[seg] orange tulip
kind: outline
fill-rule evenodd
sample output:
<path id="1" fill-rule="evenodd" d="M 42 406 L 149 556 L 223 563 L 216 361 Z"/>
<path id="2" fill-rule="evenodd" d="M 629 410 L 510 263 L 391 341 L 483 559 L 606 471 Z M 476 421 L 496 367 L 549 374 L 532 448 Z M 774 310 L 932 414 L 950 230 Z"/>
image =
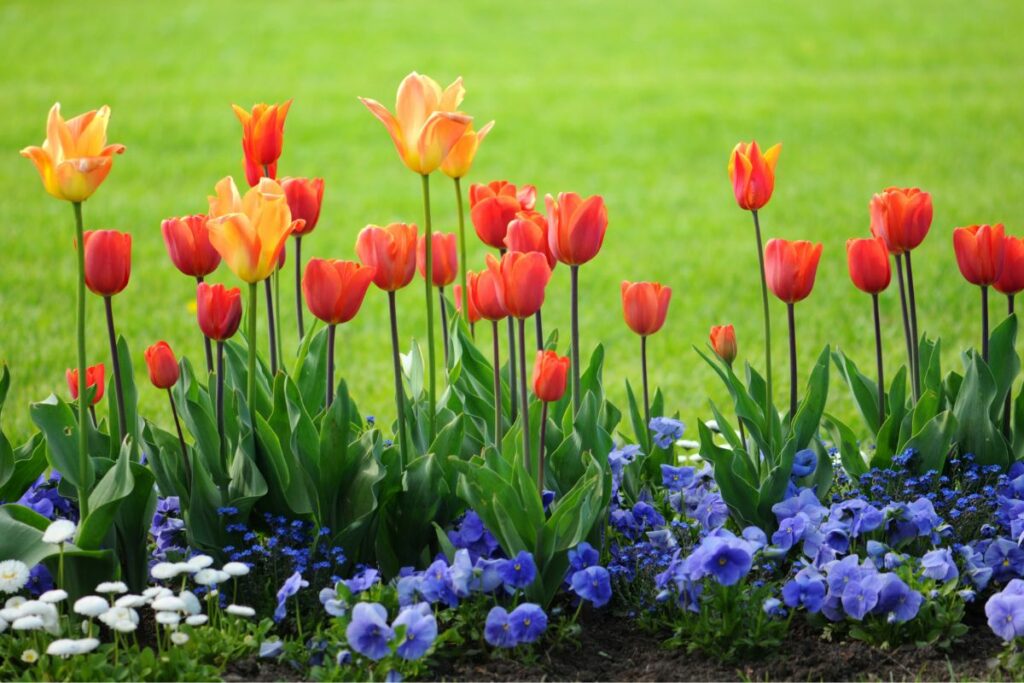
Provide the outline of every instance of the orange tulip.
<path id="1" fill-rule="evenodd" d="M 538 252 L 544 254 L 551 269 L 555 268 L 557 261 L 551 252 L 547 236 L 548 222 L 544 215 L 535 210 L 520 211 L 508 225 L 505 244 L 509 251 L 530 252 Z"/>
<path id="2" fill-rule="evenodd" d="M 787 303 L 795 303 L 804 299 L 810 294 L 813 287 L 817 268 L 823 248 L 821 244 L 813 244 L 807 241 L 791 241 L 779 239 L 772 239 L 767 244 L 765 250 L 766 275 L 768 287 L 781 300 Z"/>
<path id="3" fill-rule="evenodd" d="M 538 399 L 545 402 L 555 402 L 560 400 L 565 393 L 570 362 L 570 358 L 560 356 L 553 350 L 538 351 L 532 377 L 533 390 Z"/>
<path id="4" fill-rule="evenodd" d="M 454 282 L 458 274 L 457 245 L 455 234 L 435 231 L 432 237 L 432 284 L 436 287 L 444 287 Z M 417 267 L 421 276 L 425 277 L 425 236 L 419 236 L 417 246 Z"/>
<path id="5" fill-rule="evenodd" d="M 92 404 L 97 404 L 102 399 L 104 392 L 104 365 L 101 363 L 96 365 L 90 366 L 86 369 L 86 388 L 95 388 L 95 393 L 92 398 Z M 79 396 L 79 377 L 77 369 L 66 369 L 66 380 L 72 399 L 77 400 Z"/>
<path id="6" fill-rule="evenodd" d="M 890 187 L 880 193 L 874 195 L 870 201 L 871 231 L 873 235 L 884 240 L 890 253 L 898 255 L 916 248 L 927 235 L 932 220 L 933 210 L 931 195 L 917 188 L 902 188 Z"/>
<path id="7" fill-rule="evenodd" d="M 474 324 L 481 319 L 481 315 L 477 309 L 474 301 L 471 297 L 467 295 L 466 300 L 468 304 L 468 315 L 467 320 L 470 324 Z M 453 288 L 456 310 L 463 314 L 463 297 L 462 286 L 456 283 Z M 467 289 L 469 289 L 468 281 L 469 275 L 467 273 Z"/>
<path id="8" fill-rule="evenodd" d="M 734 326 L 730 324 L 723 326 L 719 325 L 711 327 L 709 338 L 713 350 L 720 358 L 731 366 L 737 355 L 737 345 Z"/>
<path id="9" fill-rule="evenodd" d="M 1001 293 L 1009 296 L 1013 296 L 1024 290 L 1024 237 L 1005 236 L 1005 252 L 1003 268 L 999 277 L 994 284 L 994 288 Z"/>
<path id="10" fill-rule="evenodd" d="M 479 131 L 475 131 L 470 126 L 450 151 L 440 167 L 442 172 L 454 179 L 462 178 L 469 172 L 480 144 L 494 125 L 494 120 L 483 126 Z"/>
<path id="11" fill-rule="evenodd" d="M 216 196 L 209 197 L 210 219 L 207 224 L 211 243 L 234 273 L 245 282 L 252 284 L 263 280 L 270 276 L 278 266 L 280 257 L 288 237 L 294 230 L 302 228 L 302 220 L 293 222 L 284 191 L 278 182 L 265 177 L 241 198 L 233 180 L 229 175 L 216 184 Z"/>
<path id="12" fill-rule="evenodd" d="M 391 292 L 402 288 L 410 283 L 416 271 L 417 226 L 413 224 L 393 223 L 385 227 L 369 225 L 359 233 L 356 245 L 357 254 L 362 263 L 375 269 L 373 281 L 380 289 Z"/>
<path id="13" fill-rule="evenodd" d="M 304 223 L 301 228 L 296 228 L 292 234 L 297 237 L 311 233 L 316 226 L 320 215 L 324 189 L 324 182 L 322 178 L 285 178 L 281 182 L 293 220 L 302 220 Z"/>
<path id="14" fill-rule="evenodd" d="M 774 184 L 775 168 L 781 148 L 781 143 L 774 145 L 762 154 L 756 142 L 755 140 L 748 144 L 743 142 L 738 143 L 731 154 L 728 166 L 728 174 L 732 183 L 736 200 L 740 208 L 746 210 L 758 210 L 768 203 L 773 192 Z"/>
<path id="15" fill-rule="evenodd" d="M 159 341 L 145 350 L 145 358 L 151 382 L 157 389 L 169 389 L 178 381 L 180 374 L 180 368 L 172 350 L 166 341 Z"/>
<path id="16" fill-rule="evenodd" d="M 621 285 L 621 293 L 624 319 L 632 331 L 641 336 L 648 336 L 660 330 L 665 321 L 672 292 L 670 288 L 654 282 L 635 282 L 623 281 Z"/>
<path id="17" fill-rule="evenodd" d="M 329 325 L 334 325 L 348 322 L 358 313 L 368 288 L 373 279 L 374 269 L 356 262 L 331 259 L 312 258 L 307 264 L 302 282 L 302 290 L 308 307 L 312 314 Z"/>
<path id="18" fill-rule="evenodd" d="M 216 341 L 225 341 L 233 336 L 237 330 L 242 317 L 241 290 L 237 288 L 226 289 L 222 284 L 211 285 L 206 283 L 200 283 L 197 288 L 197 317 L 199 325 L 205 336 Z"/>
<path id="19" fill-rule="evenodd" d="M 468 291 L 468 297 L 471 313 L 475 310 L 479 317 L 491 321 L 498 321 L 506 318 L 509 314 L 500 295 L 502 284 L 500 269 L 493 270 L 487 268 L 479 273 L 475 273 L 471 271 L 467 273 Z"/>
<path id="20" fill-rule="evenodd" d="M 471 184 L 469 193 L 471 212 L 471 219 L 478 235 L 485 244 L 498 249 L 504 249 L 508 226 L 520 211 L 532 210 L 536 200 L 536 188 L 529 184 L 517 189 L 515 185 L 506 181 L 493 181 L 485 185 L 481 184 Z"/>
<path id="21" fill-rule="evenodd" d="M 386 127 L 402 160 L 410 170 L 425 175 L 437 169 L 464 135 L 473 118 L 457 110 L 464 96 L 464 88 L 460 77 L 444 90 L 431 78 L 413 72 L 402 81 L 397 91 L 395 115 L 377 101 L 367 98 L 358 98 Z"/>
<path id="22" fill-rule="evenodd" d="M 124 144 L 107 145 L 107 127 L 110 115 L 110 108 L 105 106 L 65 121 L 60 114 L 60 104 L 56 102 L 50 110 L 47 125 L 47 136 L 41 147 L 32 146 L 22 149 L 20 154 L 29 159 L 35 164 L 47 192 L 55 198 L 72 202 L 82 202 L 89 198 L 105 180 L 112 166 L 114 154 L 122 154 L 125 149 Z"/>
<path id="23" fill-rule="evenodd" d="M 85 268 L 85 281 L 90 290 L 99 296 L 112 296 L 124 290 L 129 281 L 131 268 L 131 234 L 111 230 L 97 230 L 83 233 Z"/>
<path id="24" fill-rule="evenodd" d="M 1004 268 L 1005 254 L 1005 237 L 1003 224 L 994 225 L 974 225 L 967 227 L 956 228 L 953 232 L 953 241 L 958 265 L 962 274 L 970 283 L 984 287 L 992 285 L 998 281 Z"/>
<path id="25" fill-rule="evenodd" d="M 221 261 L 221 256 L 211 243 L 207 227 L 208 215 L 199 214 L 163 220 L 161 230 L 167 251 L 172 261 L 179 271 L 191 277 L 204 277 L 215 271 Z"/>
<path id="26" fill-rule="evenodd" d="M 577 193 L 559 193 L 557 201 L 550 195 L 546 195 L 546 203 L 548 222 L 548 238 L 550 251 L 557 260 L 571 266 L 585 264 L 596 256 L 602 245 L 608 223 L 607 212 L 602 196 L 594 195 L 584 200 Z"/>
<path id="27" fill-rule="evenodd" d="M 544 301 L 545 288 L 551 276 L 551 271 L 543 254 L 535 252 L 528 253 L 510 252 L 504 255 L 500 262 L 490 254 L 487 255 L 487 268 L 499 280 L 498 297 L 505 309 L 512 316 L 519 319 L 524 319 L 538 313 Z M 482 311 L 478 300 L 478 309 Z"/>
<path id="28" fill-rule="evenodd" d="M 251 112 L 233 104 L 232 107 L 243 127 L 242 147 L 245 156 L 246 174 L 251 186 L 256 186 L 265 174 L 272 179 L 276 177 L 277 162 L 282 152 L 285 119 L 292 103 L 290 99 L 281 105 L 269 105 L 262 103 L 255 105 Z"/>
<path id="29" fill-rule="evenodd" d="M 847 241 L 847 251 L 849 274 L 856 287 L 867 293 L 875 295 L 887 289 L 891 280 L 891 268 L 886 243 L 881 237 L 862 239 L 851 239 Z"/>

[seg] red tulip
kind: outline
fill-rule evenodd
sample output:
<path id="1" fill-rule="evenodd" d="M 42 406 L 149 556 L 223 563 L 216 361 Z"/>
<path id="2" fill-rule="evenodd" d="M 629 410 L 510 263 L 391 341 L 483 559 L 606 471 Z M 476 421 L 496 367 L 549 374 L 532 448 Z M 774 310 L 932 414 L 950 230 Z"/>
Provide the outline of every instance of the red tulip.
<path id="1" fill-rule="evenodd" d="M 851 239 L 847 241 L 847 251 L 849 274 L 856 287 L 867 293 L 875 295 L 883 291 L 889 286 L 891 279 L 891 269 L 887 247 L 883 239 L 879 237 L 860 239 Z"/>
<path id="2" fill-rule="evenodd" d="M 671 288 L 652 282 L 642 282 L 632 283 L 624 280 L 621 285 L 621 291 L 624 319 L 632 331 L 641 336 L 648 336 L 660 330 L 665 321 L 672 292 Z"/>
<path id="3" fill-rule="evenodd" d="M 527 318 L 537 313 L 543 305 L 545 288 L 551 276 L 551 271 L 543 254 L 535 252 L 528 253 L 510 252 L 504 255 L 500 262 L 491 255 L 487 256 L 487 269 L 500 278 L 498 293 L 501 303 L 511 316 L 521 319 Z"/>
<path id="4" fill-rule="evenodd" d="M 551 269 L 558 263 L 550 249 L 547 236 L 548 224 L 547 218 L 537 211 L 529 210 L 517 213 L 515 218 L 509 223 L 505 240 L 505 244 L 509 251 L 528 252 L 538 252 L 544 254 Z"/>
<path id="5" fill-rule="evenodd" d="M 458 274 L 458 262 L 456 253 L 457 245 L 455 234 L 435 231 L 432 238 L 432 284 L 436 287 L 444 287 L 454 282 Z M 425 277 L 425 236 L 419 236 L 417 244 L 417 267 L 421 276 Z"/>
<path id="6" fill-rule="evenodd" d="M 206 276 L 215 271 L 221 261 L 221 255 L 211 244 L 206 224 L 209 216 L 203 214 L 165 219 L 161 225 L 161 231 L 170 258 L 179 271 L 186 275 L 197 278 Z"/>
<path id="7" fill-rule="evenodd" d="M 477 234 L 484 243 L 495 248 L 504 249 L 508 225 L 516 216 L 518 212 L 533 209 L 536 199 L 536 188 L 531 185 L 525 185 L 517 190 L 516 186 L 506 181 L 494 181 L 486 185 L 476 184 L 471 185 L 469 193 L 472 221 Z"/>
<path id="8" fill-rule="evenodd" d="M 776 144 L 762 154 L 756 142 L 752 141 L 749 145 L 742 142 L 738 143 L 731 154 L 728 166 L 728 173 L 733 185 L 736 200 L 740 208 L 746 210 L 758 210 L 768 203 L 773 193 L 774 185 L 775 168 L 782 144 Z"/>
<path id="9" fill-rule="evenodd" d="M 92 399 L 92 404 L 96 404 L 102 399 L 104 392 L 104 365 L 101 363 L 86 368 L 86 388 L 95 388 L 95 393 Z M 66 369 L 66 380 L 72 399 L 77 400 L 79 396 L 79 378 L 77 369 Z"/>
<path id="10" fill-rule="evenodd" d="M 779 239 L 772 239 L 766 244 L 765 251 L 766 278 L 769 289 L 781 300 L 787 303 L 796 303 L 806 298 L 813 288 L 815 277 L 822 250 L 822 245 L 804 241 L 791 241 Z"/>
<path id="11" fill-rule="evenodd" d="M 974 225 L 967 227 L 956 228 L 953 232 L 953 241 L 958 265 L 962 274 L 970 283 L 980 286 L 989 286 L 998 281 L 1004 268 L 1005 252 L 1005 237 L 1003 224 L 990 225 Z"/>
<path id="12" fill-rule="evenodd" d="M 243 128 L 243 137 L 242 144 L 245 157 L 246 176 L 251 186 L 257 185 L 261 176 L 269 174 L 270 179 L 276 178 L 277 162 L 282 152 L 284 125 L 292 100 L 279 105 L 256 104 L 250 112 L 236 105 L 231 105 Z M 263 173 L 266 166 L 268 173 Z"/>
<path id="13" fill-rule="evenodd" d="M 324 182 L 322 178 L 286 178 L 282 180 L 281 185 L 285 193 L 293 220 L 300 219 L 304 221 L 304 225 L 296 227 L 291 234 L 298 237 L 311 233 L 315 228 L 319 218 L 322 204 L 324 188 Z"/>
<path id="14" fill-rule="evenodd" d="M 129 281 L 131 266 L 131 235 L 112 230 L 99 230 L 97 231 L 86 231 L 83 236 L 85 263 L 85 281 L 91 291 L 101 296 L 112 296 L 124 290 Z"/>
<path id="15" fill-rule="evenodd" d="M 870 204 L 871 224 L 872 235 L 883 239 L 890 253 L 898 255 L 916 248 L 926 237 L 932 220 L 933 208 L 930 194 L 917 188 L 902 188 L 890 187 L 872 197 Z"/>
<path id="16" fill-rule="evenodd" d="M 1005 254 L 1002 272 L 993 287 L 1002 294 L 1013 296 L 1024 290 L 1024 237 L 1005 236 Z"/>
<path id="17" fill-rule="evenodd" d="M 370 225 L 363 229 L 357 238 L 356 251 L 363 264 L 375 268 L 373 282 L 383 291 L 395 291 L 408 285 L 414 277 L 416 269 L 417 226 L 413 224 L 394 223 L 384 227 Z"/>
<path id="18" fill-rule="evenodd" d="M 533 390 L 538 399 L 545 402 L 555 402 L 560 400 L 565 393 L 570 362 L 570 358 L 560 356 L 553 350 L 538 351 L 532 377 Z"/>
<path id="19" fill-rule="evenodd" d="M 200 328 L 207 337 L 216 341 L 225 341 L 234 335 L 238 328 L 242 316 L 241 293 L 239 288 L 226 289 L 222 284 L 211 285 L 206 283 L 200 283 L 197 288 L 197 316 Z"/>
<path id="20" fill-rule="evenodd" d="M 732 324 L 722 326 L 720 325 L 711 327 L 709 338 L 713 350 L 722 360 L 731 366 L 737 355 L 737 345 L 735 332 Z"/>
<path id="21" fill-rule="evenodd" d="M 508 313 L 501 298 L 500 292 L 502 285 L 500 270 L 493 271 L 488 268 L 478 273 L 467 272 L 468 297 L 471 317 L 475 311 L 478 317 L 492 321 L 498 321 L 507 317 Z"/>
<path id="22" fill-rule="evenodd" d="M 145 350 L 145 359 L 148 369 L 151 382 L 157 389 L 169 389 L 178 381 L 180 374 L 180 368 L 172 350 L 166 341 L 159 341 Z"/>
<path id="23" fill-rule="evenodd" d="M 313 258 L 307 263 L 302 282 L 302 290 L 308 307 L 312 314 L 329 325 L 334 325 L 348 322 L 358 313 L 368 288 L 373 279 L 374 269 L 356 262 L 330 259 Z"/>
<path id="24" fill-rule="evenodd" d="M 594 195 L 584 200 L 577 193 L 559 193 L 557 201 L 549 194 L 546 198 L 546 207 L 548 219 L 548 240 L 551 253 L 560 262 L 573 266 L 584 264 L 596 256 L 602 245 L 608 223 L 607 212 L 602 196 Z"/>
<path id="25" fill-rule="evenodd" d="M 474 324 L 480 320 L 481 316 L 478 310 L 472 297 L 468 296 L 465 298 L 468 303 L 468 315 L 467 320 L 470 324 Z M 461 313 L 463 312 L 463 296 L 461 284 L 455 284 L 453 288 L 453 292 L 455 299 L 456 310 Z M 467 276 L 467 289 L 471 289 L 468 283 L 468 273 Z"/>

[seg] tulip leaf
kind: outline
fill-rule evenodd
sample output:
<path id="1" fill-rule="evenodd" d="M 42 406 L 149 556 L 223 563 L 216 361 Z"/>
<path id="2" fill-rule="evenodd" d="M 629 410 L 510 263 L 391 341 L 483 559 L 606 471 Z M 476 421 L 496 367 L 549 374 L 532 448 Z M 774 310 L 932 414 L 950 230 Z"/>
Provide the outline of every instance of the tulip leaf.
<path id="1" fill-rule="evenodd" d="M 131 437 L 127 437 L 116 460 L 101 458 L 94 459 L 97 466 L 97 474 L 101 477 L 89 495 L 89 515 L 81 523 L 77 540 L 79 546 L 86 549 L 96 549 L 101 547 L 110 530 L 119 507 L 124 500 L 131 494 L 135 485 L 135 479 L 130 465 L 133 448 Z"/>
<path id="2" fill-rule="evenodd" d="M 36 432 L 28 441 L 17 448 L 12 453 L 12 466 L 9 473 L 0 488 L 0 500 L 18 501 L 46 469 L 48 465 L 46 457 L 47 449 L 42 433 Z"/>
<path id="3" fill-rule="evenodd" d="M 62 474 L 62 479 L 78 490 L 90 490 L 95 479 L 91 457 L 85 459 L 84 468 L 80 466 L 79 458 L 78 425 L 69 405 L 53 394 L 43 401 L 31 404 L 30 417 L 43 433 L 46 440 L 48 457 L 51 466 Z"/>
<path id="4" fill-rule="evenodd" d="M 860 372 L 855 363 L 838 349 L 833 355 L 833 360 L 850 390 L 855 403 L 862 418 L 871 434 L 876 434 L 881 426 L 877 394 L 878 388 L 876 383 Z"/>
<path id="5" fill-rule="evenodd" d="M 116 346 L 121 378 L 121 387 L 123 392 L 126 424 L 125 434 L 131 437 L 131 444 L 138 444 L 140 439 L 140 425 L 137 412 L 138 398 L 131 355 L 126 341 L 123 336 L 118 336 Z M 109 378 L 107 392 L 109 432 L 111 436 L 109 454 L 111 459 L 116 459 L 121 449 L 120 429 L 116 395 L 116 377 L 112 372 Z M 133 459 L 137 458 L 137 448 L 132 454 Z"/>

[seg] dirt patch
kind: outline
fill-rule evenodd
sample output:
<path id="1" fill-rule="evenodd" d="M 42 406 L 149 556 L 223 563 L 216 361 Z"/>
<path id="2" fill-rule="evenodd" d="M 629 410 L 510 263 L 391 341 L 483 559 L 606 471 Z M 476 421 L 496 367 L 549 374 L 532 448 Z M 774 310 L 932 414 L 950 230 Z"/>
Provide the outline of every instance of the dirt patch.
<path id="1" fill-rule="evenodd" d="M 229 663 L 222 677 L 224 681 L 231 683 L 245 681 L 298 681 L 305 679 L 300 671 L 288 664 L 271 659 L 262 659 L 255 657 L 251 657 Z"/>

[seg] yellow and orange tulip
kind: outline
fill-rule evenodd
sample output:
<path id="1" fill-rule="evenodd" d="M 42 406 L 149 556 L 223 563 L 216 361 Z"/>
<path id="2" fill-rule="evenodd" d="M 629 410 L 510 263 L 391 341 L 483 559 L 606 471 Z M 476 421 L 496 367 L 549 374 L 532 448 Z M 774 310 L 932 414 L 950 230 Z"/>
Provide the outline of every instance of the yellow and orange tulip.
<path id="1" fill-rule="evenodd" d="M 494 125 L 493 120 L 482 127 L 479 131 L 474 131 L 471 125 L 450 151 L 440 167 L 442 172 L 453 179 L 461 178 L 468 174 L 471 168 L 480 144 Z"/>
<path id="2" fill-rule="evenodd" d="M 739 207 L 745 210 L 759 210 L 771 199 L 774 187 L 776 162 L 781 149 L 781 143 L 771 147 L 762 154 L 756 141 L 748 143 L 739 142 L 732 152 L 728 165 L 728 174 L 733 186 L 735 198 Z"/>
<path id="3" fill-rule="evenodd" d="M 245 160 L 246 175 L 251 186 L 257 185 L 261 177 L 268 175 L 271 179 L 276 178 L 277 162 L 282 152 L 284 123 L 293 100 L 289 100 L 282 104 L 269 105 L 262 103 L 255 105 L 250 112 L 236 105 L 231 105 L 243 128 L 243 138 L 242 143 Z"/>

